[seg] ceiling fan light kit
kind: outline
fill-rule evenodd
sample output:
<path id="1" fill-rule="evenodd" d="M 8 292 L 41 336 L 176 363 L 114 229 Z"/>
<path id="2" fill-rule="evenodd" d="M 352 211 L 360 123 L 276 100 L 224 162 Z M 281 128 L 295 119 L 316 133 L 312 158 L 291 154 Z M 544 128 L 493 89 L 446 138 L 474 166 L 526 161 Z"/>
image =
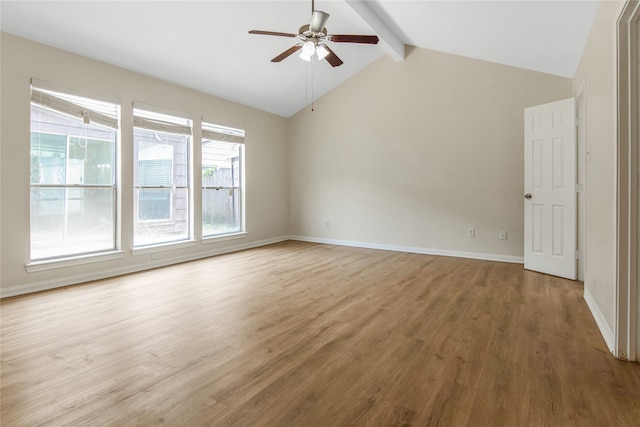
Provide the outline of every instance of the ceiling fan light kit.
<path id="1" fill-rule="evenodd" d="M 273 58 L 271 62 L 280 62 L 294 53 L 301 50 L 299 57 L 306 61 L 311 61 L 314 52 L 320 61 L 324 59 L 333 67 L 342 66 L 343 62 L 329 47 L 326 42 L 343 43 L 378 44 L 378 37 L 374 35 L 329 35 L 325 27 L 330 15 L 324 12 L 314 9 L 314 3 L 312 0 L 312 14 L 310 24 L 301 26 L 297 34 L 257 30 L 248 31 L 250 34 L 278 36 L 282 37 L 297 38 L 302 42 L 295 45 Z"/>
<path id="2" fill-rule="evenodd" d="M 306 41 L 302 46 L 301 52 L 299 56 L 302 59 L 306 61 L 310 61 L 312 57 L 316 50 L 316 48 L 313 42 L 309 41 Z"/>
<path id="3" fill-rule="evenodd" d="M 318 56 L 318 60 L 322 60 L 326 58 L 330 53 L 326 45 L 321 44 L 315 45 L 313 42 L 309 41 L 303 44 L 301 49 L 301 53 L 299 55 L 300 58 L 306 61 L 310 61 L 314 53 Z"/>
<path id="4" fill-rule="evenodd" d="M 319 60 L 323 60 L 328 54 L 329 56 L 329 51 L 325 45 L 319 44 L 316 48 L 316 53 Z"/>

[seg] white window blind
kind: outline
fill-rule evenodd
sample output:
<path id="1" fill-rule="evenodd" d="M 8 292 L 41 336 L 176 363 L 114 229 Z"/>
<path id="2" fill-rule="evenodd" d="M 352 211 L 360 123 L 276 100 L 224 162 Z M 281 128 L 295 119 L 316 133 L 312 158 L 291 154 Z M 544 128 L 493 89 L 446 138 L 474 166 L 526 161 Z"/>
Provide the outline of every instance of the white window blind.
<path id="1" fill-rule="evenodd" d="M 32 87 L 31 102 L 37 105 L 74 117 L 83 119 L 86 124 L 91 123 L 96 124 L 115 129 L 118 129 L 118 120 L 117 109 L 113 108 L 112 104 L 102 103 L 84 98 L 61 94 Z M 113 115 L 98 110 L 108 110 L 110 106 L 113 111 Z"/>
<path id="2" fill-rule="evenodd" d="M 202 127 L 202 140 L 211 140 L 235 143 L 245 143 L 245 138 L 244 131 L 242 130 L 231 128 L 215 125 L 203 122 Z"/>
<path id="3" fill-rule="evenodd" d="M 153 131 L 164 132 L 181 135 L 186 135 L 191 136 L 192 134 L 191 121 L 187 119 L 182 119 L 178 117 L 166 115 L 162 114 L 134 108 L 134 127 Z"/>

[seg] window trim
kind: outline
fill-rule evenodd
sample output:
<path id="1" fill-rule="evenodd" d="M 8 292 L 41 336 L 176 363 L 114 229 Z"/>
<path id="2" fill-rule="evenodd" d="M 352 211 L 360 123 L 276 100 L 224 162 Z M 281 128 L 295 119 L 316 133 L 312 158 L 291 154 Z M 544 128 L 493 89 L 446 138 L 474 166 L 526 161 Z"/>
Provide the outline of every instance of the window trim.
<path id="1" fill-rule="evenodd" d="M 120 259 L 124 257 L 125 251 L 117 249 L 109 251 L 89 253 L 76 256 L 71 256 L 65 257 L 36 260 L 30 262 L 25 265 L 26 271 L 30 273 L 68 267 L 101 262 L 117 259 Z"/>
<path id="2" fill-rule="evenodd" d="M 195 246 L 197 240 L 191 239 L 185 240 L 178 240 L 170 242 L 154 243 L 151 244 L 138 246 L 131 249 L 131 254 L 134 256 L 149 254 L 166 251 L 191 247 Z"/>
<path id="3" fill-rule="evenodd" d="M 245 238 L 249 235 L 247 231 L 242 231 L 240 232 L 235 232 L 226 234 L 216 235 L 203 236 L 201 240 L 202 244 L 208 244 L 231 240 L 235 240 Z"/>

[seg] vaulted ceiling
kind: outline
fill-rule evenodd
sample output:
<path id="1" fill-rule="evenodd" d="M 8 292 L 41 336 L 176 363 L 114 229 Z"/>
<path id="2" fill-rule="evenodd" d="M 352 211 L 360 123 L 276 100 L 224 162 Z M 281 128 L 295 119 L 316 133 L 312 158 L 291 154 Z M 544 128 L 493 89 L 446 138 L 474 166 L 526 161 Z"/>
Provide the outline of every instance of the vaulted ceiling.
<path id="1" fill-rule="evenodd" d="M 315 8 L 331 15 L 326 26 L 331 34 L 377 34 L 382 41 L 377 45 L 334 43 L 330 46 L 345 63 L 333 69 L 326 61 L 308 63 L 293 55 L 279 63 L 270 62 L 271 58 L 293 45 L 297 40 L 290 38 L 247 34 L 252 29 L 296 33 L 299 27 L 310 22 L 311 2 L 304 0 L 277 1 L 265 0 L 243 1 L 4 1 L 0 2 L 0 19 L 2 31 L 155 77 L 286 117 L 293 115 L 319 96 L 329 91 L 384 54 L 401 61 L 403 43 L 566 77 L 573 77 L 599 5 L 599 1 L 520 1 L 420 1 L 382 0 L 359 1 L 349 0 L 315 2 Z"/>

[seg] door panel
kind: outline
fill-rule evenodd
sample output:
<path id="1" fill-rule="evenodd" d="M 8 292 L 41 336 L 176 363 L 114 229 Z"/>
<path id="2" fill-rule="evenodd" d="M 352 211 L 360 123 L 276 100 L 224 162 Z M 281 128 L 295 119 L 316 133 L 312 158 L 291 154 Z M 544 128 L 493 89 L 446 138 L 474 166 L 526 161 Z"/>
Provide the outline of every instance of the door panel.
<path id="1" fill-rule="evenodd" d="M 570 99 L 525 109 L 525 193 L 531 197 L 525 199 L 525 268 L 572 279 L 576 279 L 576 153 L 575 100 Z"/>

